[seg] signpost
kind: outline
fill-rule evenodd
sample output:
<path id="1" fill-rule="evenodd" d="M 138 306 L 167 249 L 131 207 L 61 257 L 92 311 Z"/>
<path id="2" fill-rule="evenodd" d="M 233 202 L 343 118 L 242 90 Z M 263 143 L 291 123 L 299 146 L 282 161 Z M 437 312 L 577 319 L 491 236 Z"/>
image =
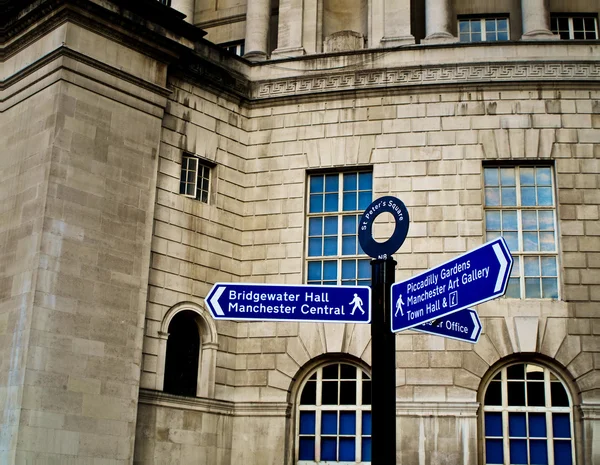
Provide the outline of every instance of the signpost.
<path id="1" fill-rule="evenodd" d="M 477 313 L 474 309 L 465 309 L 451 314 L 437 320 L 433 320 L 415 327 L 411 329 L 419 331 L 474 344 L 478 342 L 482 328 L 481 322 Z"/>
<path id="2" fill-rule="evenodd" d="M 502 236 L 447 262 L 402 282 L 394 284 L 391 291 L 392 307 L 392 331 L 396 332 L 415 327 L 429 321 L 438 319 L 463 309 L 499 297 L 505 293 L 513 261 L 507 245 Z"/>
<path id="3" fill-rule="evenodd" d="M 371 323 L 371 288 L 364 286 L 285 285 L 276 284 L 223 283 L 216 283 L 209 293 L 205 301 L 214 319 L 242 320 L 319 322 L 332 323 Z"/>

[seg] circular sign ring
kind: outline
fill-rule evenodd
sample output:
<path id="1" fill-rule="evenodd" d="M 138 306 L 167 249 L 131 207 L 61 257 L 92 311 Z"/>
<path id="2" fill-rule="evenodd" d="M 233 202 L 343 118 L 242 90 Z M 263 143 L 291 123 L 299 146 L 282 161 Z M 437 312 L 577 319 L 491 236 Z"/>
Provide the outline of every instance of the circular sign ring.
<path id="1" fill-rule="evenodd" d="M 407 208 L 401 200 L 391 196 L 384 196 L 371 203 L 364 212 L 360 220 L 358 231 L 358 236 L 360 244 L 364 252 L 372 258 L 381 259 L 386 259 L 398 250 L 407 236 L 409 224 L 409 216 Z M 372 235 L 372 229 L 375 218 L 384 212 L 391 213 L 395 221 L 395 228 L 393 233 L 387 241 L 380 243 L 375 240 Z"/>

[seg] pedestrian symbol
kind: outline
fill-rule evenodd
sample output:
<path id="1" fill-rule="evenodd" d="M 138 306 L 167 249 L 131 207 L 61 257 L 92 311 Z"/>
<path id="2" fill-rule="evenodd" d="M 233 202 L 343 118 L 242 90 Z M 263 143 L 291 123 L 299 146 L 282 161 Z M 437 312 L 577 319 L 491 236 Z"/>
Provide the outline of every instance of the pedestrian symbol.
<path id="1" fill-rule="evenodd" d="M 351 315 L 354 315 L 356 309 L 360 310 L 362 314 L 365 314 L 365 312 L 363 308 L 362 309 L 363 302 L 361 298 L 355 293 L 354 295 L 354 299 L 350 302 L 350 305 L 353 305 L 352 312 L 351 310 Z"/>
<path id="2" fill-rule="evenodd" d="M 399 297 L 396 302 L 396 311 L 394 315 L 395 317 L 399 314 L 397 313 L 400 312 L 402 317 L 403 315 L 404 317 L 403 307 L 404 303 L 402 299 L 402 295 L 400 293 Z"/>

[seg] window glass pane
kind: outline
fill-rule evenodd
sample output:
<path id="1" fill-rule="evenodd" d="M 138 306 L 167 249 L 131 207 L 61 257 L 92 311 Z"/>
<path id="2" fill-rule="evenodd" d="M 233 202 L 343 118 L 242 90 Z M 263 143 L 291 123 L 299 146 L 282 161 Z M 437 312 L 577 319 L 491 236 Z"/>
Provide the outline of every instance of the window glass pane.
<path id="1" fill-rule="evenodd" d="M 486 464 L 503 464 L 504 462 L 503 444 L 501 439 L 486 439 Z"/>
<path id="2" fill-rule="evenodd" d="M 371 381 L 369 380 L 363 380 L 362 385 L 362 404 L 365 405 L 371 405 Z"/>
<path id="3" fill-rule="evenodd" d="M 372 201 L 372 194 L 369 190 L 369 192 L 360 192 L 359 195 L 359 199 L 358 210 L 364 210 L 369 206 Z"/>
<path id="4" fill-rule="evenodd" d="M 558 284 L 556 278 L 542 278 L 542 297 L 545 298 L 558 299 Z"/>
<path id="5" fill-rule="evenodd" d="M 518 380 L 525 379 L 525 365 L 523 364 L 516 364 L 518 365 L 513 365 L 508 367 L 507 370 L 507 379 L 512 380 Z"/>
<path id="6" fill-rule="evenodd" d="M 312 213 L 319 213 L 323 212 L 323 195 L 319 194 L 312 194 L 310 195 L 309 206 L 309 212 Z"/>
<path id="7" fill-rule="evenodd" d="M 500 437 L 503 435 L 502 426 L 502 414 L 493 412 L 486 412 L 484 417 L 485 423 L 485 435 L 488 437 Z"/>
<path id="8" fill-rule="evenodd" d="M 341 435 L 356 435 L 356 412 L 352 411 L 353 412 L 340 412 L 340 423 L 339 430 Z"/>
<path id="9" fill-rule="evenodd" d="M 332 174 L 334 175 L 327 175 L 325 181 L 325 192 L 333 192 L 337 193 L 339 190 L 339 178 L 337 174 Z"/>
<path id="10" fill-rule="evenodd" d="M 515 168 L 510 167 L 512 168 L 500 168 L 500 179 L 501 185 L 505 187 L 508 186 L 515 186 L 516 184 Z"/>
<path id="11" fill-rule="evenodd" d="M 338 195 L 337 193 L 335 194 L 326 194 L 325 197 L 325 211 L 328 212 L 333 212 L 338 211 Z"/>
<path id="12" fill-rule="evenodd" d="M 322 382 L 322 405 L 334 405 L 338 404 L 338 383 L 332 381 Z"/>
<path id="13" fill-rule="evenodd" d="M 536 181 L 538 186 L 551 186 L 552 184 L 551 173 L 551 169 L 547 167 L 539 167 L 537 168 L 536 169 Z"/>
<path id="14" fill-rule="evenodd" d="M 371 412 L 362 412 L 362 434 L 365 435 L 371 435 L 372 433 L 372 419 Z"/>
<path id="15" fill-rule="evenodd" d="M 556 251 L 556 245 L 555 236 L 553 232 L 542 232 L 539 234 L 540 246 L 540 251 Z"/>
<path id="16" fill-rule="evenodd" d="M 527 464 L 527 441 L 522 439 L 517 439 L 513 440 L 510 440 L 510 461 L 511 465 L 516 465 Z"/>
<path id="17" fill-rule="evenodd" d="M 344 193 L 343 196 L 343 210 L 346 211 L 350 211 L 357 210 L 357 193 L 355 192 L 351 192 L 349 193 Z"/>
<path id="18" fill-rule="evenodd" d="M 554 448 L 555 464 L 573 464 L 572 457 L 572 449 L 570 441 L 554 441 Z"/>
<path id="19" fill-rule="evenodd" d="M 549 187 L 538 187 L 537 196 L 537 204 L 540 206 L 552 206 L 553 204 L 552 193 L 552 189 Z"/>
<path id="20" fill-rule="evenodd" d="M 342 279 L 344 280 L 351 279 L 355 279 L 356 277 L 356 265 L 354 260 L 344 260 L 342 263 Z"/>
<path id="21" fill-rule="evenodd" d="M 529 413 L 529 434 L 531 437 L 535 437 L 546 438 L 546 413 Z"/>
<path id="22" fill-rule="evenodd" d="M 486 229 L 489 231 L 493 230 L 494 231 L 499 231 L 501 228 L 501 216 L 499 211 L 486 211 Z"/>
<path id="23" fill-rule="evenodd" d="M 336 453 L 336 438 L 321 438 L 321 460 L 329 460 L 333 461 L 337 460 Z"/>
<path id="24" fill-rule="evenodd" d="M 516 189 L 514 188 L 505 188 L 503 187 L 501 191 L 501 202 L 503 206 L 515 206 L 516 204 Z"/>
<path id="25" fill-rule="evenodd" d="M 300 405 L 316 405 L 316 382 L 309 380 L 306 384 L 302 392 L 301 396 Z M 302 416 L 301 419 L 302 422 Z"/>
<path id="26" fill-rule="evenodd" d="M 355 438 L 340 438 L 340 452 L 339 461 L 355 461 L 356 446 L 355 445 Z"/>
<path id="27" fill-rule="evenodd" d="M 486 391 L 484 403 L 486 405 L 502 405 L 501 398 L 501 383 L 496 381 L 492 381 L 489 385 Z"/>
<path id="28" fill-rule="evenodd" d="M 480 20 L 473 20 L 475 21 L 471 21 L 471 31 L 474 32 L 481 32 L 481 24 Z"/>
<path id="29" fill-rule="evenodd" d="M 536 204 L 536 191 L 535 187 L 522 187 L 521 190 L 521 204 L 524 206 L 535 206 Z"/>
<path id="30" fill-rule="evenodd" d="M 545 276 L 557 276 L 557 272 L 556 257 L 541 257 L 542 275 Z"/>
<path id="31" fill-rule="evenodd" d="M 326 412 L 322 412 L 321 431 L 322 434 L 329 434 L 333 435 L 337 434 L 338 430 L 337 421 L 338 423 L 337 412 L 330 412 L 324 411 Z M 323 384 L 329 384 L 328 382 Z"/>
<path id="32" fill-rule="evenodd" d="M 523 232 L 523 251 L 539 251 L 538 234 L 537 232 Z M 527 256 L 525 262 L 527 265 Z"/>
<path id="33" fill-rule="evenodd" d="M 567 413 L 553 413 L 552 416 L 553 434 L 555 438 L 571 438 L 570 427 L 570 415 Z"/>
<path id="34" fill-rule="evenodd" d="M 547 442 L 544 440 L 530 440 L 530 463 L 538 465 L 548 465 L 548 459 Z"/>
<path id="35" fill-rule="evenodd" d="M 470 28 L 469 27 L 469 22 L 467 21 L 462 20 L 460 21 L 459 22 L 459 30 L 461 33 L 468 32 Z"/>
<path id="36" fill-rule="evenodd" d="M 316 281 L 321 280 L 321 262 L 309 262 L 308 267 L 308 280 L 311 281 Z"/>
<path id="37" fill-rule="evenodd" d="M 505 41 L 509 40 L 508 32 L 506 31 L 499 31 L 498 34 L 498 40 L 501 41 Z"/>
<path id="38" fill-rule="evenodd" d="M 324 234 L 327 235 L 337 235 L 338 224 L 338 220 L 337 217 L 326 217 L 324 220 Z"/>
<path id="39" fill-rule="evenodd" d="M 340 384 L 340 404 L 345 405 L 351 405 L 356 404 L 356 381 L 342 381 Z"/>
<path id="40" fill-rule="evenodd" d="M 508 406 L 525 406 L 525 382 L 508 382 Z"/>
<path id="41" fill-rule="evenodd" d="M 525 278 L 525 298 L 541 298 L 540 283 L 540 278 Z"/>
<path id="42" fill-rule="evenodd" d="M 485 204 L 488 206 L 499 206 L 500 204 L 500 189 L 498 188 L 485 188 Z"/>
<path id="43" fill-rule="evenodd" d="M 538 210 L 539 225 L 539 229 L 543 231 L 555 231 L 554 224 L 554 216 L 553 211 L 549 210 Z"/>
<path id="44" fill-rule="evenodd" d="M 358 176 L 355 172 L 350 174 L 345 174 L 343 178 L 343 187 L 344 191 L 356 191 L 358 187 Z"/>
<path id="45" fill-rule="evenodd" d="M 527 402 L 529 406 L 545 406 L 545 391 L 543 382 L 527 382 Z"/>
<path id="46" fill-rule="evenodd" d="M 357 238 L 355 237 L 344 237 L 342 240 L 342 255 L 355 255 L 356 253 Z M 341 275 L 344 276 L 344 273 Z"/>
<path id="47" fill-rule="evenodd" d="M 484 168 L 484 180 L 485 186 L 499 186 L 499 175 L 498 177 L 499 172 L 497 168 Z"/>
<path id="48" fill-rule="evenodd" d="M 538 230 L 537 215 L 536 211 L 522 211 L 522 216 L 523 230 L 534 231 Z"/>
<path id="49" fill-rule="evenodd" d="M 314 175 L 310 177 L 310 185 L 309 192 L 312 193 L 319 193 L 324 192 L 324 176 L 320 175 Z"/>
<path id="50" fill-rule="evenodd" d="M 301 437 L 299 443 L 299 460 L 315 460 L 315 439 L 313 438 Z"/>
<path id="51" fill-rule="evenodd" d="M 338 247 L 337 237 L 328 237 L 323 240 L 324 245 L 323 254 L 324 256 L 328 256 L 337 255 L 337 245 Z M 332 274 L 331 279 L 332 279 L 336 276 Z M 327 274 L 325 278 L 328 278 Z"/>
<path id="52" fill-rule="evenodd" d="M 358 217 L 354 216 L 347 215 L 342 218 L 342 233 L 345 234 L 357 234 L 357 228 L 356 224 L 357 218 Z"/>
<path id="53" fill-rule="evenodd" d="M 520 283 L 518 278 L 510 278 L 507 287 L 505 294 L 505 297 L 510 298 L 519 298 L 520 296 Z"/>
<path id="54" fill-rule="evenodd" d="M 527 437 L 526 424 L 526 413 L 521 413 L 509 412 L 509 433 L 510 437 Z"/>
<path id="55" fill-rule="evenodd" d="M 371 270 L 370 261 L 368 260 L 359 260 L 358 263 L 358 275 L 359 279 L 370 279 L 371 275 Z"/>
<path id="56" fill-rule="evenodd" d="M 534 186 L 535 184 L 535 171 L 533 167 L 520 167 L 520 181 L 522 186 Z"/>
<path id="57" fill-rule="evenodd" d="M 540 276 L 539 259 L 538 257 L 525 257 L 524 263 L 525 269 L 525 276 Z"/>
<path id="58" fill-rule="evenodd" d="M 367 190 L 371 192 L 373 183 L 372 182 L 372 173 L 368 172 L 364 172 L 359 174 L 359 189 L 362 190 Z"/>
<path id="59" fill-rule="evenodd" d="M 322 373 L 323 379 L 338 379 L 339 365 L 335 364 L 331 364 L 333 365 L 328 365 L 323 368 Z"/>
<path id="60" fill-rule="evenodd" d="M 315 434 L 315 412 L 300 412 L 300 425 L 299 429 L 301 434 Z"/>
<path id="61" fill-rule="evenodd" d="M 337 278 L 337 263 L 333 261 L 328 261 L 323 263 L 323 279 L 329 281 L 338 279 Z"/>
<path id="62" fill-rule="evenodd" d="M 569 401 L 567 393 L 564 387 L 561 382 L 551 382 L 551 402 L 553 407 L 569 407 Z"/>
<path id="63" fill-rule="evenodd" d="M 309 234 L 310 236 L 321 235 L 322 233 L 322 229 L 323 219 L 321 218 L 310 218 L 309 221 Z"/>

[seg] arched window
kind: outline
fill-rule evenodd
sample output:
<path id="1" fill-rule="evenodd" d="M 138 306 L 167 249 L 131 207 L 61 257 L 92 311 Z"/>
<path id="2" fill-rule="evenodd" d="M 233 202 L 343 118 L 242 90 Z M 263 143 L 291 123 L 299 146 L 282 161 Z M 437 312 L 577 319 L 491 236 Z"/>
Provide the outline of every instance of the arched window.
<path id="1" fill-rule="evenodd" d="M 169 336 L 167 342 L 164 384 L 163 390 L 168 393 L 187 396 L 196 396 L 200 347 L 200 336 L 198 326 L 196 322 L 197 314 L 189 309 L 176 314 L 170 322 L 168 330 Z"/>
<path id="2" fill-rule="evenodd" d="M 485 464 L 526 464 L 569 465 L 574 463 L 573 419 L 571 398 L 563 382 L 553 372 L 546 368 L 533 363 L 518 363 L 501 368 L 493 377 L 485 389 L 483 406 L 484 450 Z"/>
<path id="3" fill-rule="evenodd" d="M 349 462 L 359 464 L 371 462 L 371 377 L 360 367 L 346 363 L 334 363 L 321 366 L 310 372 L 300 389 L 297 405 L 296 425 L 297 437 L 296 445 L 298 465 Z"/>

